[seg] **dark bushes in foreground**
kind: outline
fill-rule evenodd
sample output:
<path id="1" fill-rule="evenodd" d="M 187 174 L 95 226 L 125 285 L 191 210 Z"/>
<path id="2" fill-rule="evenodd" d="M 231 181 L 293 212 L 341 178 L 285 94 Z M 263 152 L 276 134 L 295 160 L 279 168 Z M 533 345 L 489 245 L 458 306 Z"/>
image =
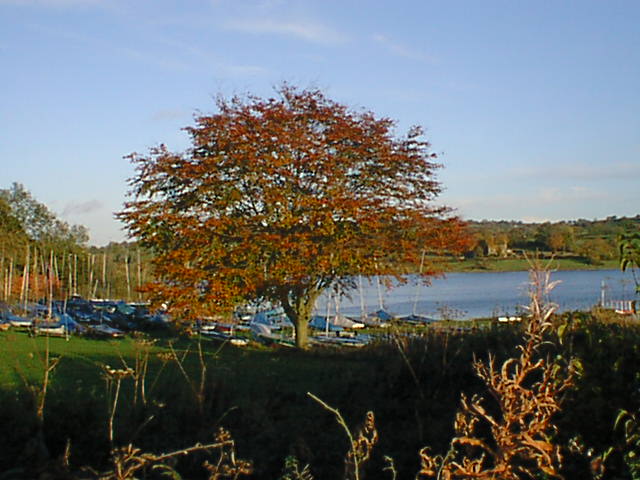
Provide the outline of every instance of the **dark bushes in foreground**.
<path id="1" fill-rule="evenodd" d="M 133 444 L 143 452 L 169 452 L 195 444 L 214 442 L 219 427 L 224 426 L 233 435 L 238 456 L 253 460 L 253 478 L 277 479 L 282 475 L 285 459 L 296 458 L 301 470 L 306 463 L 316 479 L 342 478 L 344 471 L 344 457 L 350 446 L 335 418 L 307 396 L 308 391 L 339 409 L 348 425 L 357 425 L 369 410 L 375 413 L 378 441 L 363 472 L 377 479 L 388 465 L 383 456 L 393 457 L 398 478 L 413 478 L 420 469 L 419 449 L 429 445 L 433 453 L 445 454 L 454 435 L 454 418 L 460 406 L 461 391 L 469 398 L 487 391 L 473 369 L 473 359 L 486 360 L 491 352 L 496 366 L 518 355 L 522 336 L 521 326 L 492 326 L 459 334 L 429 331 L 422 337 L 398 336 L 396 340 L 353 352 L 327 351 L 302 352 L 224 349 L 217 353 L 213 344 L 203 344 L 204 373 L 197 348 L 188 340 L 176 345 L 174 351 L 156 346 L 147 352 L 146 403 L 135 393 L 133 378 L 123 378 L 113 425 L 115 446 Z M 544 358 L 574 359 L 578 368 L 573 388 L 562 393 L 562 410 L 553 416 L 558 432 L 549 440 L 563 449 L 562 472 L 566 478 L 632 478 L 629 462 L 630 445 L 623 429 L 613 427 L 621 408 L 632 414 L 640 410 L 640 326 L 610 321 L 596 314 L 569 313 L 554 318 L 555 329 L 547 333 L 541 353 Z M 60 478 L 79 478 L 79 466 L 90 465 L 99 472 L 109 468 L 108 421 L 114 393 L 101 376 L 100 364 L 119 364 L 117 353 L 110 358 L 94 357 L 95 368 L 86 369 L 86 359 L 64 358 L 56 371 L 47 396 L 41 442 L 32 396 L 24 389 L 5 388 L 1 393 L 0 424 L 0 471 L 14 472 L 0 475 L 0 479 L 37 477 L 45 471 Z M 210 455 L 199 452 L 178 458 L 175 466 L 185 478 L 208 478 L 201 465 Z M 56 466 L 69 444 L 68 473 Z M 142 354 L 134 349 L 121 357 L 131 366 Z M 609 450 L 603 474 L 594 460 Z M 174 356 L 182 358 L 183 373 Z"/>

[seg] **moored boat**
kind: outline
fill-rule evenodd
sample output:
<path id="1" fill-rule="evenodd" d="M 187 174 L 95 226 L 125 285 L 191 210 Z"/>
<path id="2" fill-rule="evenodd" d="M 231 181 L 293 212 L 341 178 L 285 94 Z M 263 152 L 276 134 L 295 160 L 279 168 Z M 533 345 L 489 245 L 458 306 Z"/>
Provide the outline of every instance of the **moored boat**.
<path id="1" fill-rule="evenodd" d="M 62 337 L 66 335 L 67 331 L 64 325 L 58 322 L 38 322 L 34 328 L 34 334 L 38 335 L 57 336 Z"/>
<path id="2" fill-rule="evenodd" d="M 438 322 L 438 320 L 434 318 L 423 315 L 417 314 L 411 314 L 406 316 L 402 316 L 397 318 L 399 321 L 409 323 L 415 325 L 427 325 L 433 323 Z"/>
<path id="3" fill-rule="evenodd" d="M 16 315 L 9 312 L 5 313 L 5 318 L 12 327 L 17 328 L 31 328 L 33 325 L 33 319 Z"/>
<path id="4" fill-rule="evenodd" d="M 235 346 L 244 346 L 248 345 L 249 341 L 247 338 L 236 335 L 235 332 L 236 327 L 234 324 L 220 323 L 202 323 L 196 331 L 204 336 L 218 340 L 228 342 Z"/>
<path id="5" fill-rule="evenodd" d="M 95 336 L 101 338 L 124 338 L 124 332 L 116 328 L 110 326 L 106 324 L 95 324 L 87 326 L 87 334 L 91 336 Z"/>
<path id="6" fill-rule="evenodd" d="M 350 335 L 347 335 L 343 332 L 335 332 L 337 333 L 326 335 L 316 335 L 309 338 L 310 344 L 318 346 L 332 346 L 341 347 L 360 348 L 365 346 L 371 342 L 371 337 L 368 335 L 359 335 L 352 331 Z"/>

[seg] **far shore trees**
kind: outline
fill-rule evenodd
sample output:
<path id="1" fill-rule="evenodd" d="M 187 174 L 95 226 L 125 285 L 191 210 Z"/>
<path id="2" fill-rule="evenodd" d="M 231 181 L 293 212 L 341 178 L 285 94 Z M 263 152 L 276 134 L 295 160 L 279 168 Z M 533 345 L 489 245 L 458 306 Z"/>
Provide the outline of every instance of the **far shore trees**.
<path id="1" fill-rule="evenodd" d="M 33 196 L 22 184 L 14 182 L 9 189 L 0 189 L 0 199 L 8 207 L 8 211 L 14 220 L 20 225 L 22 230 L 31 240 L 55 249 L 77 249 L 85 247 L 89 239 L 88 229 L 81 225 L 71 225 L 57 217 L 46 205 L 36 200 Z"/>
<path id="2" fill-rule="evenodd" d="M 395 136 L 395 122 L 366 111 L 355 111 L 327 98 L 320 90 L 302 90 L 286 85 L 278 88 L 276 98 L 264 99 L 253 97 L 217 100 L 218 113 L 196 117 L 196 125 L 187 129 L 193 145 L 184 153 L 172 153 L 164 145 L 151 149 L 148 155 L 131 154 L 136 169 L 129 201 L 118 215 L 126 224 L 130 235 L 155 252 L 156 281 L 146 287 L 157 302 L 166 302 L 174 313 L 184 317 L 231 309 L 240 302 L 266 300 L 280 304 L 295 326 L 297 347 L 307 347 L 308 323 L 316 300 L 324 289 L 339 284 L 343 290 L 353 286 L 353 274 L 400 276 L 419 263 L 422 252 L 463 251 L 468 239 L 462 222 L 446 207 L 433 204 L 442 187 L 434 176 L 439 167 L 421 129 L 413 126 L 404 137 Z M 422 270 L 425 279 L 437 272 L 434 266 L 425 265 Z"/>

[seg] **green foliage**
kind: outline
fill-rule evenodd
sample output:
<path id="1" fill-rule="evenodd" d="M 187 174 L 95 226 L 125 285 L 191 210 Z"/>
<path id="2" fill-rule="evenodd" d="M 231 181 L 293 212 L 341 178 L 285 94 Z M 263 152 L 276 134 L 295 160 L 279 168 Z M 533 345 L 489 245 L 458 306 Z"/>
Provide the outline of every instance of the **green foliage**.
<path id="1" fill-rule="evenodd" d="M 369 478 L 392 477 L 413 479 L 419 468 L 416 452 L 424 444 L 436 451 L 446 451 L 461 390 L 472 396 L 486 390 L 481 380 L 473 373 L 472 360 L 493 353 L 497 365 L 517 355 L 523 327 L 519 325 L 489 324 L 484 328 L 458 333 L 453 330 L 427 328 L 414 335 L 398 335 L 399 345 L 385 342 L 359 351 L 322 350 L 307 352 L 225 348 L 219 351 L 219 344 L 203 340 L 203 352 L 207 367 L 205 386 L 206 402 L 201 414 L 192 388 L 171 356 L 168 341 L 182 358 L 184 371 L 199 384 L 201 368 L 197 345 L 193 340 L 157 337 L 149 349 L 145 402 L 135 402 L 135 377 L 123 380 L 119 406 L 113 421 L 117 440 L 126 446 L 130 441 L 143 452 L 170 452 L 198 442 L 208 443 L 215 428 L 222 425 L 233 433 L 240 456 L 254 460 L 254 478 L 272 479 L 295 475 L 295 468 L 283 471 L 283 458 L 295 456 L 299 475 L 307 464 L 317 478 L 342 478 L 346 443 L 335 419 L 304 394 L 311 390 L 332 405 L 339 405 L 347 425 L 358 425 L 367 409 L 374 411 L 380 438 L 363 472 Z M 625 461 L 624 420 L 613 429 L 620 408 L 633 413 L 640 410 L 640 327 L 594 313 L 571 312 L 555 318 L 556 325 L 563 325 L 561 345 L 551 333 L 539 354 L 544 358 L 576 358 L 581 364 L 574 391 L 567 392 L 562 409 L 555 418 L 558 429 L 553 442 L 568 445 L 571 438 L 580 437 L 585 446 L 583 453 L 564 453 L 564 478 L 591 479 L 590 464 L 599 453 L 614 448 L 606 461 L 602 479 L 632 479 Z M 110 470 L 107 422 L 110 413 L 99 364 L 135 367 L 140 347 L 138 340 L 102 341 L 72 337 L 71 342 L 50 338 L 51 354 L 62 357 L 48 394 L 44 422 L 45 440 L 53 460 L 64 453 L 64 439 L 71 440 L 70 469 L 87 464 L 102 472 Z M 26 375 L 35 380 L 43 375 L 33 348 L 44 349 L 44 339 L 9 332 L 0 334 L 0 425 L 12 435 L 0 437 L 0 472 L 13 467 L 28 469 L 34 457 L 24 449 L 38 427 L 31 396 L 22 388 L 22 381 L 13 371 L 19 361 Z M 187 479 L 204 478 L 201 466 L 205 457 L 196 455 L 171 465 Z M 392 470 L 385 456 L 394 458 Z"/>
<path id="2" fill-rule="evenodd" d="M 3 257 L 10 257 L 15 256 L 18 252 L 22 253 L 25 247 L 29 242 L 29 238 L 24 229 L 19 219 L 14 216 L 9 205 L 5 199 L 0 196 L 0 247 L 2 250 Z"/>
<path id="3" fill-rule="evenodd" d="M 78 292 L 78 285 L 88 285 L 91 276 L 82 257 L 86 254 L 86 244 L 89 238 L 86 227 L 78 225 L 71 225 L 59 219 L 43 204 L 39 202 L 20 184 L 14 183 L 10 189 L 0 189 L 0 283 L 3 287 L 2 292 L 2 300 L 10 304 L 24 298 L 21 293 L 25 291 L 26 301 L 39 300 L 47 294 L 49 285 L 57 298 L 62 298 Z M 87 286 L 86 293 L 92 290 Z"/>
<path id="4" fill-rule="evenodd" d="M 640 232 L 635 232 L 624 234 L 619 236 L 618 240 L 620 264 L 620 268 L 624 271 L 628 269 L 632 270 L 634 274 L 634 278 L 636 282 L 636 292 L 640 294 L 640 282 L 635 276 L 635 269 L 640 268 Z"/>
<path id="5" fill-rule="evenodd" d="M 601 220 L 583 220 L 537 223 L 528 223 L 512 221 L 492 221 L 470 222 L 469 226 L 475 233 L 479 248 L 474 251 L 475 255 L 495 255 L 500 251 L 501 239 L 506 238 L 507 256 L 518 257 L 525 253 L 543 252 L 547 255 L 553 254 L 558 258 L 572 259 L 591 265 L 600 265 L 616 256 L 616 238 L 628 231 L 638 230 L 640 226 L 640 215 L 633 217 L 611 217 Z M 474 256 L 471 252 L 467 256 Z"/>
<path id="6" fill-rule="evenodd" d="M 294 456 L 287 456 L 285 459 L 284 470 L 280 480 L 313 480 L 313 477 L 309 468 L 309 465 L 304 465 L 301 469 L 298 459 Z"/>
<path id="7" fill-rule="evenodd" d="M 587 239 L 582 241 L 576 252 L 579 255 L 584 258 L 587 263 L 594 264 L 601 264 L 604 260 L 608 260 L 615 257 L 615 251 L 613 243 L 611 240 L 606 240 L 602 238 L 594 238 L 592 239 Z"/>
<path id="8" fill-rule="evenodd" d="M 0 196 L 0 230 L 3 235 L 26 235 L 22 224 L 18 218 L 13 215 L 11 208 L 6 199 L 5 199 Z"/>
<path id="9" fill-rule="evenodd" d="M 640 480 L 640 419 L 637 414 L 631 413 L 625 410 L 621 410 L 615 422 L 615 428 L 619 429 L 623 431 L 625 448 L 624 455 L 624 460 L 631 474 L 633 480 Z"/>
<path id="10" fill-rule="evenodd" d="M 51 247 L 62 248 L 85 246 L 89 239 L 87 227 L 79 225 L 70 225 L 66 222 L 61 220 L 43 204 L 37 201 L 23 185 L 18 183 L 13 183 L 9 189 L 0 190 L 0 196 L 9 206 L 13 216 L 31 239 Z"/>

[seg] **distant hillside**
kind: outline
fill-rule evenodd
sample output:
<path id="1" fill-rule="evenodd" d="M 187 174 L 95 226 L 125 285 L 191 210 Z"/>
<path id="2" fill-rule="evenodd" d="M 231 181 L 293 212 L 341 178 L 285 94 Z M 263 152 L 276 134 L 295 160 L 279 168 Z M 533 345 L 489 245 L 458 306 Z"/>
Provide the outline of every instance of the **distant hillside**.
<path id="1" fill-rule="evenodd" d="M 617 257 L 617 238 L 621 234 L 640 230 L 640 214 L 633 217 L 620 217 L 612 216 L 602 220 L 589 220 L 583 219 L 567 221 L 538 223 L 528 223 L 516 221 L 470 221 L 469 225 L 476 241 L 466 255 L 467 258 L 497 257 L 520 257 L 527 253 L 538 253 L 543 255 L 553 255 L 558 258 L 571 258 L 595 265 Z"/>

